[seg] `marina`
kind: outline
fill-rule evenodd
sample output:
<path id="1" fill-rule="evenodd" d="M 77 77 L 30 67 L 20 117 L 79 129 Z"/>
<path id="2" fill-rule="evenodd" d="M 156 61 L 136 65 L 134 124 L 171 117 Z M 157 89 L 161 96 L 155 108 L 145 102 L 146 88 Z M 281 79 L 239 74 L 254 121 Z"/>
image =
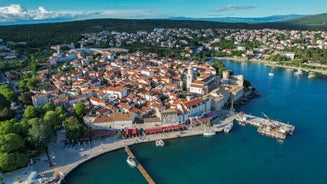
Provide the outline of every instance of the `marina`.
<path id="1" fill-rule="evenodd" d="M 248 124 L 257 127 L 257 132 L 264 135 L 281 140 L 285 140 L 287 136 L 288 135 L 292 135 L 294 131 L 295 127 L 295 126 L 288 124 L 275 120 L 271 120 L 267 115 L 263 113 L 263 115 L 267 118 L 262 118 L 255 116 L 249 115 L 242 112 L 241 112 L 239 113 L 238 113 L 235 120 L 242 124 Z"/>

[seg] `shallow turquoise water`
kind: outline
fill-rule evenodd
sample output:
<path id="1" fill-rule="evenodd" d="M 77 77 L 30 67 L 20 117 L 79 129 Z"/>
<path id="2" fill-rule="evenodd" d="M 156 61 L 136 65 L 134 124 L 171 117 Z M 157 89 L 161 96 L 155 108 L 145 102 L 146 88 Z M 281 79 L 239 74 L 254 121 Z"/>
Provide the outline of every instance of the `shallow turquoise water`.
<path id="1" fill-rule="evenodd" d="M 156 148 L 154 143 L 147 143 L 131 147 L 132 151 L 157 183 L 270 183 L 327 183 L 326 171 L 327 163 L 327 107 L 327 98 L 326 94 L 327 80 L 323 78 L 317 79 L 307 79 L 306 76 L 298 77 L 294 76 L 291 71 L 280 68 L 273 68 L 274 77 L 267 76 L 272 68 L 256 63 L 241 63 L 225 61 L 226 67 L 233 70 L 235 74 L 243 74 L 257 89 L 262 96 L 255 99 L 238 109 L 255 115 L 262 116 L 261 112 L 264 112 L 273 119 L 277 119 L 294 124 L 296 128 L 293 136 L 287 138 L 284 143 L 280 143 L 274 139 L 257 134 L 255 127 L 235 125 L 230 134 L 218 134 L 214 137 L 206 138 L 200 136 L 166 141 L 167 146 L 162 148 Z M 128 167 L 125 160 L 127 156 L 124 150 L 118 150 L 96 158 L 80 166 L 67 176 L 64 183 L 74 184 L 85 183 L 146 183 L 142 176 L 137 169 Z"/>

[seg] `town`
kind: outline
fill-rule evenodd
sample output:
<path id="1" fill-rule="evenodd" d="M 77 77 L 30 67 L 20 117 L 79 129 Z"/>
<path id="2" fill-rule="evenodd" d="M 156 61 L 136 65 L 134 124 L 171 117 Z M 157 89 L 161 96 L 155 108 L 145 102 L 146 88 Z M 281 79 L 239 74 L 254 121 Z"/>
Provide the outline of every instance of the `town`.
<path id="1" fill-rule="evenodd" d="M 314 57 L 315 61 L 311 61 L 301 58 L 301 51 L 308 49 L 319 52 L 327 48 L 326 32 L 320 31 L 288 31 L 268 29 L 261 30 L 229 29 L 214 30 L 210 29 L 202 30 L 156 28 L 151 32 L 140 31 L 136 33 L 125 33 L 104 31 L 99 33 L 84 33 L 79 43 L 64 44 L 51 46 L 52 54 L 48 56 L 45 62 L 37 64 L 36 58 L 32 58 L 30 69 L 32 78 L 20 79 L 19 74 L 11 71 L 5 71 L 1 77 L 2 84 L 8 84 L 18 95 L 29 93 L 32 106 L 27 105 L 25 109 L 20 104 L 12 103 L 11 106 L 17 119 L 25 119 L 31 125 L 40 124 L 39 120 L 34 119 L 37 115 L 28 116 L 28 112 L 49 106 L 61 117 L 55 120 L 51 118 L 46 119 L 48 112 L 44 112 L 44 121 L 48 121 L 55 131 L 65 127 L 66 134 L 62 140 L 69 144 L 74 144 L 115 135 L 125 138 L 186 129 L 185 125 L 198 126 L 217 120 L 220 109 L 233 109 L 232 105 L 243 104 L 259 94 L 244 80 L 242 75 L 234 75 L 232 71 L 226 70 L 220 62 L 214 57 L 234 57 L 248 59 L 292 62 L 300 59 L 304 65 L 324 68 L 324 62 L 319 55 Z M 12 44 L 25 47 L 27 43 L 7 41 L 1 48 L 2 59 L 9 63 L 15 59 L 23 59 L 16 51 L 10 48 Z M 270 135 L 269 130 L 261 128 L 267 124 L 258 126 L 263 134 Z M 274 137 L 285 139 L 285 131 Z M 294 127 L 289 128 L 293 131 Z"/>

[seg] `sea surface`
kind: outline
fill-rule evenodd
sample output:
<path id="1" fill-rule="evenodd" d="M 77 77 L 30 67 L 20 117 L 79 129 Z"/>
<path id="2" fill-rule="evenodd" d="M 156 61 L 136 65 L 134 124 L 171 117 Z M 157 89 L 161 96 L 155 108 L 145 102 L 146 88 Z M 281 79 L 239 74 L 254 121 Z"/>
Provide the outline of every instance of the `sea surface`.
<path id="1" fill-rule="evenodd" d="M 327 184 L 327 77 L 321 76 L 316 79 L 308 79 L 306 74 L 302 76 L 294 76 L 292 70 L 274 67 L 268 67 L 258 63 L 223 61 L 227 68 L 233 70 L 235 74 L 243 74 L 245 79 L 249 80 L 262 96 L 236 109 L 247 113 L 263 117 L 262 111 L 271 118 L 287 122 L 296 126 L 294 134 L 281 143 L 274 139 L 258 134 L 255 127 L 247 126 L 241 126 L 236 124 L 229 134 L 220 133 L 212 137 L 205 137 L 199 136 L 165 141 L 167 146 L 158 148 L 152 143 L 146 143 L 130 147 L 131 149 L 155 181 L 160 184 L 183 183 L 194 184 L 201 183 L 218 183 L 222 184 L 247 183 L 263 183 L 267 184 L 294 183 L 312 183 Z M 88 183 L 93 184 L 124 183 L 147 183 L 136 168 L 129 167 L 126 162 L 127 155 L 124 150 L 117 150 L 98 157 L 81 165 L 70 173 L 65 179 L 64 183 L 75 184 Z M 275 76 L 268 76 L 268 72 L 273 72 Z"/>

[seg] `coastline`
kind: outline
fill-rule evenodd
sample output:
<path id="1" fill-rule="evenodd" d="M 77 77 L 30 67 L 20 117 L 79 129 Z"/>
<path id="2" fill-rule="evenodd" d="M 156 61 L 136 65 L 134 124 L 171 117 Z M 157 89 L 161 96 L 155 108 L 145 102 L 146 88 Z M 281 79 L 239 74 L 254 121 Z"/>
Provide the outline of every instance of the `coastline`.
<path id="1" fill-rule="evenodd" d="M 61 179 L 59 182 L 60 184 L 69 173 L 82 164 L 92 159 L 107 153 L 117 150 L 122 149 L 126 146 L 131 146 L 139 144 L 146 142 L 154 142 L 160 139 L 164 140 L 169 139 L 177 139 L 185 137 L 197 136 L 202 135 L 207 129 L 203 126 L 196 126 L 189 129 L 183 131 L 169 132 L 161 134 L 156 134 L 148 135 L 141 137 L 136 137 L 125 139 L 121 139 L 110 137 L 105 139 L 101 141 L 96 141 L 92 142 L 93 147 L 84 148 L 83 146 L 78 149 L 74 148 L 62 148 L 63 144 L 54 144 L 50 145 L 52 150 L 56 150 L 51 162 L 56 164 L 52 167 L 50 167 L 37 169 L 34 167 L 37 172 L 41 175 L 52 176 L 56 169 L 61 175 Z M 228 112 L 223 110 L 218 112 L 220 115 L 216 120 L 221 123 L 215 123 L 211 129 L 217 132 L 223 132 L 225 125 L 229 124 L 234 117 L 235 116 L 227 116 Z"/>
<path id="2" fill-rule="evenodd" d="M 236 57 L 237 58 L 231 57 L 218 57 L 215 59 L 224 60 L 232 60 L 238 62 L 248 62 L 261 63 L 267 66 L 278 67 L 290 69 L 299 69 L 299 67 L 291 66 L 282 65 L 266 60 L 257 59 L 253 59 L 249 60 L 244 58 L 240 58 Z M 327 75 L 327 71 L 318 69 L 301 68 L 304 70 L 310 71 L 318 73 L 325 75 Z"/>

